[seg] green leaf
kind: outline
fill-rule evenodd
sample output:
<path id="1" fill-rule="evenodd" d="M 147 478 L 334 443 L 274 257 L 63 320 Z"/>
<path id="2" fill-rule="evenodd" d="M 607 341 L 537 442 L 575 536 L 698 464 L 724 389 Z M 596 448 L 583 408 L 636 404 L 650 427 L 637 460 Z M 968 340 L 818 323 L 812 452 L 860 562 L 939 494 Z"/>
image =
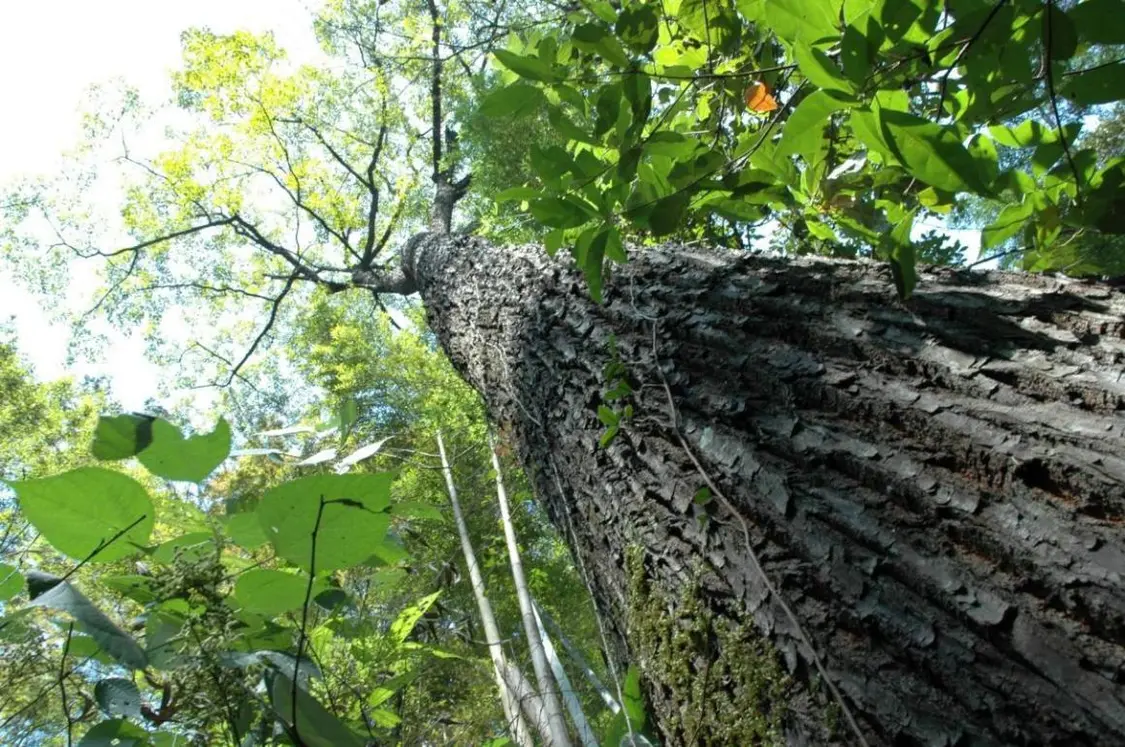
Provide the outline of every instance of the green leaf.
<path id="1" fill-rule="evenodd" d="M 812 162 L 811 154 L 819 152 L 824 141 L 824 129 L 831 115 L 845 106 L 841 100 L 825 91 L 818 90 L 801 100 L 782 128 L 782 136 L 775 153 L 780 156 L 800 154 L 808 164 Z"/>
<path id="2" fill-rule="evenodd" d="M 149 610 L 145 622 L 145 650 L 151 667 L 161 670 L 172 670 L 184 665 L 188 658 L 182 653 L 194 643 L 188 635 L 184 635 L 183 631 L 190 611 L 188 603 L 182 599 L 173 599 L 164 602 Z"/>
<path id="3" fill-rule="evenodd" d="M 265 493 L 256 512 L 266 535 L 279 555 L 295 565 L 308 571 L 312 547 L 312 536 L 319 512 L 320 518 L 316 548 L 316 572 L 350 567 L 363 562 L 384 539 L 391 520 L 386 511 L 390 504 L 390 487 L 393 473 L 374 474 L 318 475 L 297 479 L 273 488 Z"/>
<path id="4" fill-rule="evenodd" d="M 439 596 L 441 592 L 435 592 L 420 599 L 414 604 L 403 609 L 390 627 L 387 634 L 388 639 L 394 643 L 400 645 L 405 642 L 414 629 L 418 622 L 432 606 Z"/>
<path id="5" fill-rule="evenodd" d="M 646 54 L 652 51 L 658 39 L 658 18 L 655 12 L 649 5 L 634 5 L 624 9 L 618 17 L 615 28 L 616 34 L 625 44 L 638 53 Z"/>
<path id="6" fill-rule="evenodd" d="M 604 227 L 596 232 L 586 249 L 582 268 L 591 292 L 591 296 L 596 303 L 600 303 L 602 299 L 603 273 L 604 256 L 609 236 L 610 227 Z"/>
<path id="7" fill-rule="evenodd" d="M 28 574 L 30 588 L 33 575 L 38 588 L 50 587 L 34 596 L 29 605 L 66 612 L 78 622 L 83 631 L 89 634 L 106 653 L 125 666 L 135 670 L 143 669 L 148 665 L 145 653 L 133 638 L 119 628 L 81 593 L 68 582 L 42 573 L 34 572 Z"/>
<path id="8" fill-rule="evenodd" d="M 214 556 L 216 552 L 214 537 L 210 532 L 195 532 L 180 536 L 161 544 L 153 553 L 152 557 L 157 562 L 163 564 L 171 564 L 179 554 L 190 562 L 195 562 L 209 556 Z"/>
<path id="9" fill-rule="evenodd" d="M 925 0 L 883 0 L 876 5 L 873 13 L 878 19 L 888 40 L 896 43 L 905 36 L 915 22 L 922 16 L 924 8 L 922 4 Z"/>
<path id="10" fill-rule="evenodd" d="M 114 719 L 101 722 L 95 725 L 86 733 L 78 744 L 78 747 L 148 747 L 148 733 L 138 726 L 122 719 Z"/>
<path id="11" fill-rule="evenodd" d="M 801 40 L 811 43 L 827 38 L 838 37 L 840 33 L 837 27 L 838 6 L 829 0 L 768 0 L 765 5 L 765 17 L 767 27 L 783 40 L 790 42 Z"/>
<path id="12" fill-rule="evenodd" d="M 250 511 L 226 516 L 223 521 L 224 529 L 232 541 L 239 546 L 246 549 L 254 549 L 264 544 L 268 541 L 256 512 Z"/>
<path id="13" fill-rule="evenodd" d="M 113 576 L 102 576 L 99 580 L 100 584 L 131 599 L 139 604 L 144 605 L 155 600 L 156 596 L 152 579 L 148 576 L 134 575 L 117 575 Z"/>
<path id="14" fill-rule="evenodd" d="M 1068 59 L 1074 55 L 1078 46 L 1078 38 L 1075 26 L 1069 16 L 1052 1 L 1044 7 L 1042 37 L 1049 51 L 1053 61 Z M 1120 6 L 1117 12 L 1118 16 L 1121 12 Z"/>
<path id="15" fill-rule="evenodd" d="M 495 202 L 500 203 L 510 201 L 525 201 L 533 199 L 541 195 L 541 191 L 530 187 L 512 187 L 499 192 L 493 199 Z"/>
<path id="16" fill-rule="evenodd" d="M 152 424 L 155 419 L 151 416 L 135 414 L 125 414 L 112 417 L 100 416 L 95 430 L 92 451 L 94 457 L 100 460 L 117 460 L 134 456 L 149 445 L 152 439 Z"/>
<path id="17" fill-rule="evenodd" d="M 793 55 L 801 72 L 811 83 L 824 90 L 834 90 L 849 95 L 854 94 L 854 88 L 850 81 L 843 75 L 832 61 L 820 50 L 811 47 L 803 41 L 796 41 L 793 46 Z"/>
<path id="18" fill-rule="evenodd" d="M 487 117 L 509 116 L 522 117 L 534 111 L 542 104 L 546 102 L 546 97 L 539 87 L 523 82 L 516 82 L 503 88 L 494 91 L 483 98 L 478 109 L 479 113 Z"/>
<path id="19" fill-rule="evenodd" d="M 393 516 L 407 518 L 433 520 L 436 521 L 445 521 L 445 516 L 438 507 L 428 503 L 417 501 L 401 501 L 393 504 L 388 511 Z"/>
<path id="20" fill-rule="evenodd" d="M 553 228 L 574 228 L 585 224 L 597 215 L 596 210 L 580 198 L 570 195 L 559 198 L 551 196 L 541 197 L 531 202 L 530 209 L 533 216 L 544 225 Z"/>
<path id="21" fill-rule="evenodd" d="M 193 482 L 201 482 L 229 455 L 231 444 L 231 433 L 229 425 L 224 419 L 220 419 L 214 430 L 208 434 L 200 434 L 185 438 L 177 427 L 159 418 L 153 424 L 153 442 L 138 454 L 139 461 L 152 473 L 170 480 Z"/>
<path id="22" fill-rule="evenodd" d="M 499 62 L 509 69 L 524 78 L 544 82 L 556 82 L 559 78 L 552 66 L 535 57 L 519 55 L 507 50 L 495 50 L 493 53 Z"/>
<path id="23" fill-rule="evenodd" d="M 614 716 L 607 733 L 607 737 L 604 743 L 608 745 L 616 745 L 623 744 L 629 733 L 630 728 L 636 732 L 642 732 L 647 722 L 647 712 L 644 706 L 644 700 L 640 685 L 640 673 L 636 665 L 630 663 L 625 680 L 622 684 L 623 710 Z"/>
<path id="24" fill-rule="evenodd" d="M 270 617 L 275 617 L 304 606 L 309 577 L 272 569 L 253 569 L 238 576 L 234 591 L 235 598 L 244 609 Z M 329 588 L 323 581 L 315 581 L 309 601 L 318 593 Z"/>
<path id="25" fill-rule="evenodd" d="M 130 717 L 141 719 L 141 695 L 136 685 L 130 680 L 122 678 L 107 678 L 97 682 L 94 689 L 94 696 L 98 705 L 106 715 Z"/>
<path id="26" fill-rule="evenodd" d="M 1021 202 L 1005 206 L 994 221 L 981 231 L 981 245 L 982 249 L 992 248 L 998 246 L 1019 233 L 1034 211 L 1034 202 L 1030 199 L 1026 199 Z"/>
<path id="27" fill-rule="evenodd" d="M 693 502 L 697 505 L 705 505 L 711 501 L 713 497 L 709 488 L 705 486 L 697 490 L 693 497 Z"/>
<path id="28" fill-rule="evenodd" d="M 96 467 L 85 467 L 47 478 L 11 483 L 25 516 L 55 549 L 73 558 L 83 559 L 98 550 L 88 562 L 105 563 L 126 557 L 147 543 L 154 525 L 154 507 L 144 488 L 132 478 L 120 473 Z M 116 540 L 111 540 L 127 527 L 132 527 Z"/>
<path id="29" fill-rule="evenodd" d="M 373 707 L 377 707 L 388 700 L 404 686 L 417 678 L 417 673 L 411 671 L 385 680 L 378 685 L 374 689 L 367 699 L 368 706 Z"/>
<path id="30" fill-rule="evenodd" d="M 984 195 L 992 194 L 984 183 L 977 163 L 952 130 L 905 112 L 879 109 L 879 117 L 887 144 L 910 173 L 930 185 L 951 192 L 971 191 Z"/>
<path id="31" fill-rule="evenodd" d="M 1085 72 L 1067 77 L 1061 92 L 1070 101 L 1081 106 L 1089 106 L 1117 101 L 1125 97 L 1125 61 L 1090 69 Z"/>
<path id="32" fill-rule="evenodd" d="M 629 59 L 619 41 L 603 26 L 593 23 L 588 23 L 575 27 L 572 37 L 573 44 L 580 49 L 600 55 L 612 64 L 618 67 L 628 67 Z"/>
<path id="33" fill-rule="evenodd" d="M 883 40 L 883 32 L 876 19 L 867 14 L 860 17 L 845 29 L 841 44 L 841 61 L 845 75 L 856 85 L 862 85 L 870 72 Z"/>
<path id="34" fill-rule="evenodd" d="M 916 214 L 916 209 L 911 211 L 903 218 L 896 221 L 889 235 L 890 251 L 889 256 L 893 278 L 900 298 L 905 299 L 909 298 L 917 284 L 918 278 L 916 270 L 916 252 L 910 236 Z"/>
<path id="35" fill-rule="evenodd" d="M 280 719 L 290 726 L 295 726 L 303 742 L 309 747 L 363 747 L 363 742 L 343 723 L 310 695 L 300 688 L 296 688 L 296 704 L 293 699 L 293 682 L 287 674 L 277 673 L 273 677 L 269 692 L 271 703 L 275 712 Z"/>
<path id="36" fill-rule="evenodd" d="M 1058 138 L 1055 130 L 1041 122 L 1034 120 L 1026 120 L 1014 126 L 998 125 L 989 128 L 988 133 L 996 142 L 1010 148 L 1036 147 L 1043 144 L 1053 142 Z"/>
<path id="37" fill-rule="evenodd" d="M 597 412 L 597 417 L 602 424 L 608 426 L 615 426 L 619 425 L 620 417 L 618 413 L 605 405 L 599 405 Z"/>
<path id="38" fill-rule="evenodd" d="M 24 579 L 16 567 L 5 563 L 0 563 L 0 603 L 10 599 L 22 590 L 24 585 Z"/>
<path id="39" fill-rule="evenodd" d="M 672 233 L 680 227 L 682 217 L 690 199 L 689 195 L 685 191 L 680 191 L 657 201 L 652 207 L 652 212 L 648 220 L 649 228 L 654 236 L 659 237 Z"/>
<path id="40" fill-rule="evenodd" d="M 1080 39 L 1091 44 L 1125 44 L 1125 15 L 1121 11 L 1120 0 L 1085 0 L 1066 11 Z"/>

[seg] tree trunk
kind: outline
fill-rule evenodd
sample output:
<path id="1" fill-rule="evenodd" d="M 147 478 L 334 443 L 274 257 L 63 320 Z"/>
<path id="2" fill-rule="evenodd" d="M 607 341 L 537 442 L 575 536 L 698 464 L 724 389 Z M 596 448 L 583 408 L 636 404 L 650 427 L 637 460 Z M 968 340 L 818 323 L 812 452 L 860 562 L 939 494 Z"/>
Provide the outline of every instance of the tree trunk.
<path id="1" fill-rule="evenodd" d="M 871 263 L 772 259 L 683 248 L 639 251 L 606 282 L 604 304 L 592 303 L 581 275 L 534 247 L 494 247 L 476 238 L 421 238 L 409 270 L 428 310 L 430 323 L 456 367 L 483 396 L 494 419 L 516 446 L 543 505 L 591 574 L 599 604 L 643 673 L 650 709 L 666 744 L 746 744 L 778 736 L 788 744 L 856 743 L 844 717 L 852 713 L 867 743 L 880 745 L 1125 744 L 1125 294 L 1097 284 L 1045 277 L 953 271 L 926 272 L 912 300 L 899 302 L 885 267 Z M 603 449 L 600 405 L 621 416 L 620 433 Z M 624 382 L 633 393 L 606 404 L 602 394 Z M 837 688 L 847 709 L 841 712 L 825 683 Z M 698 492 L 711 482 L 724 500 Z"/>

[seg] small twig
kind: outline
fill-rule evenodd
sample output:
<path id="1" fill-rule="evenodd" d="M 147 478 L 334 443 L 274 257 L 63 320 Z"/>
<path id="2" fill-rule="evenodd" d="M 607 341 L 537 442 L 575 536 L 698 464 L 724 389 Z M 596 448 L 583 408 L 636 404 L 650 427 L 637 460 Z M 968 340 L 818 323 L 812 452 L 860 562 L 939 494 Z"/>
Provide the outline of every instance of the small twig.
<path id="1" fill-rule="evenodd" d="M 945 71 L 940 86 L 940 92 L 936 115 L 940 119 L 943 115 L 943 107 L 947 92 L 948 82 L 953 71 L 958 65 L 972 46 L 980 37 L 994 19 L 1003 6 L 1007 3 L 1007 0 L 998 0 L 975 33 L 967 40 L 963 44 L 954 59 Z"/>
<path id="2" fill-rule="evenodd" d="M 1062 125 L 1057 105 L 1057 97 L 1052 69 L 1053 15 L 1055 9 L 1054 0 L 1047 0 L 1044 45 L 1044 53 L 1045 63 L 1044 67 L 1051 108 L 1060 140 L 1069 165 L 1075 178 L 1075 200 L 1080 207 L 1083 201 L 1081 177 L 1073 157 L 1068 139 Z"/>
<path id="3" fill-rule="evenodd" d="M 323 495 L 320 495 L 317 513 L 311 535 L 311 541 L 309 575 L 306 587 L 298 639 L 296 658 L 291 686 L 292 708 L 292 730 L 296 743 L 301 744 L 297 716 L 297 708 L 299 669 L 304 652 L 304 648 L 307 638 L 308 615 L 316 570 L 316 556 L 317 540 L 324 509 L 327 503 Z"/>
<path id="4" fill-rule="evenodd" d="M 653 323 L 652 338 L 654 366 L 659 376 L 666 396 L 672 431 L 680 445 L 715 498 L 739 522 L 747 549 L 748 556 L 756 572 L 762 580 L 768 593 L 774 598 L 795 630 L 801 642 L 808 650 L 817 672 L 825 682 L 862 747 L 869 747 L 850 709 L 830 677 L 816 650 L 794 612 L 778 591 L 766 573 L 753 546 L 749 524 L 720 489 L 698 459 L 681 433 L 678 424 L 678 414 L 668 381 L 660 367 L 657 343 L 657 324 Z"/>
<path id="5" fill-rule="evenodd" d="M 65 684 L 65 680 L 69 674 L 66 671 L 66 662 L 72 638 L 74 624 L 72 621 L 68 626 L 61 657 L 58 679 L 59 684 L 62 708 L 66 722 L 66 741 L 67 747 L 72 747 L 73 741 L 73 721 L 70 714 L 69 705 Z"/>

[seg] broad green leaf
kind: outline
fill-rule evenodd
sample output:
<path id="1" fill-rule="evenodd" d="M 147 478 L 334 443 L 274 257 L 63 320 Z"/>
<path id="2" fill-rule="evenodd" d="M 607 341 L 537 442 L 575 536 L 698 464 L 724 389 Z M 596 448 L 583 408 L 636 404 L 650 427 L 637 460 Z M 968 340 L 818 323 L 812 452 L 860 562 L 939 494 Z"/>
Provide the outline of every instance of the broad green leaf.
<path id="1" fill-rule="evenodd" d="M 609 227 L 603 227 L 593 236 L 586 249 L 582 268 L 591 292 L 591 296 L 595 302 L 600 303 L 602 299 L 603 273 L 604 257 L 609 235 Z"/>
<path id="2" fill-rule="evenodd" d="M 144 605 L 155 600 L 156 596 L 152 578 L 148 576 L 134 575 L 118 575 L 114 576 L 103 576 L 98 579 L 100 584 L 131 599 L 139 604 Z"/>
<path id="3" fill-rule="evenodd" d="M 654 236 L 659 237 L 672 233 L 680 227 L 682 217 L 690 199 L 689 195 L 685 191 L 680 191 L 657 201 L 652 207 L 652 212 L 648 220 L 649 228 Z"/>
<path id="4" fill-rule="evenodd" d="M 129 717 L 137 719 L 141 719 L 141 695 L 136 685 L 130 680 L 122 678 L 107 678 L 97 682 L 94 688 L 94 696 L 98 705 L 106 715 Z"/>
<path id="5" fill-rule="evenodd" d="M 802 41 L 796 41 L 793 46 L 793 55 L 801 72 L 809 81 L 820 89 L 837 91 L 849 95 L 854 94 L 854 88 L 852 84 L 839 70 L 835 64 L 824 53 Z"/>
<path id="6" fill-rule="evenodd" d="M 640 684 L 640 673 L 636 665 L 630 664 L 625 680 L 622 684 L 623 710 L 614 716 L 607 731 L 607 736 L 604 743 L 608 745 L 622 745 L 629 734 L 630 728 L 636 732 L 643 732 L 648 719 Z"/>
<path id="7" fill-rule="evenodd" d="M 231 433 L 229 424 L 221 418 L 212 433 L 195 435 L 185 438 L 177 427 L 160 418 L 153 424 L 153 442 L 138 454 L 139 461 L 152 473 L 170 480 L 193 482 L 201 482 L 229 455 L 231 446 Z"/>
<path id="8" fill-rule="evenodd" d="M 904 217 L 896 221 L 888 236 L 890 247 L 889 256 L 893 278 L 900 298 L 905 299 L 909 298 L 917 283 L 918 278 L 916 268 L 916 253 L 910 236 L 917 210 L 915 208 Z"/>
<path id="9" fill-rule="evenodd" d="M 248 511 L 226 516 L 223 522 L 226 533 L 235 544 L 246 549 L 254 549 L 268 542 L 257 514 L 252 511 Z"/>
<path id="10" fill-rule="evenodd" d="M 373 474 L 317 475 L 298 479 L 273 488 L 265 493 L 256 512 L 263 529 L 278 554 L 289 562 L 305 570 L 309 569 L 313 546 L 312 537 L 320 514 L 316 546 L 316 572 L 346 568 L 363 562 L 383 541 L 391 519 L 386 511 L 390 504 L 390 487 L 393 473 Z"/>
<path id="11" fill-rule="evenodd" d="M 0 603 L 10 599 L 22 590 L 24 585 L 24 579 L 16 567 L 5 563 L 0 563 Z"/>
<path id="12" fill-rule="evenodd" d="M 851 112 L 849 121 L 854 134 L 867 149 L 869 153 L 874 153 L 879 155 L 887 165 L 897 165 L 899 161 L 896 153 L 891 147 L 886 138 L 877 113 L 866 109 L 857 109 Z"/>
<path id="13" fill-rule="evenodd" d="M 414 604 L 403 609 L 392 624 L 387 634 L 389 639 L 396 644 L 403 644 L 414 629 L 418 622 L 432 606 L 439 596 L 441 592 L 435 592 L 420 599 Z"/>
<path id="14" fill-rule="evenodd" d="M 206 557 L 215 555 L 216 547 L 213 535 L 209 532 L 195 532 L 180 536 L 161 544 L 153 553 L 152 557 L 157 562 L 164 564 L 171 564 L 179 554 L 186 560 L 194 562 Z"/>
<path id="15" fill-rule="evenodd" d="M 1044 7 L 1042 37 L 1050 52 L 1052 60 L 1065 60 L 1073 56 L 1077 50 L 1078 40 L 1077 32 L 1074 24 L 1068 15 L 1053 2 L 1049 2 Z"/>
<path id="16" fill-rule="evenodd" d="M 155 418 L 146 415 L 132 414 L 125 414 L 117 416 L 100 416 L 93 436 L 92 453 L 98 460 L 119 460 L 134 456 L 149 445 L 152 439 L 152 424 Z"/>
<path id="17" fill-rule="evenodd" d="M 572 36 L 573 43 L 580 49 L 600 55 L 612 64 L 618 67 L 628 67 L 629 59 L 619 40 L 603 26 L 593 23 L 587 23 L 576 27 Z"/>
<path id="18" fill-rule="evenodd" d="M 101 722 L 93 726 L 78 743 L 78 747 L 148 747 L 149 743 L 148 738 L 149 734 L 142 728 L 123 719 L 114 719 Z"/>
<path id="19" fill-rule="evenodd" d="M 544 82 L 556 82 L 559 78 L 552 66 L 535 57 L 519 55 L 507 50 L 495 50 L 493 54 L 501 64 L 524 78 Z"/>
<path id="20" fill-rule="evenodd" d="M 482 100 L 478 109 L 479 113 L 487 117 L 508 116 L 521 117 L 534 111 L 542 104 L 546 102 L 546 98 L 543 92 L 539 87 L 523 82 L 516 82 L 503 88 L 493 91 Z"/>
<path id="21" fill-rule="evenodd" d="M 529 187 L 512 187 L 498 193 L 493 199 L 495 202 L 500 203 L 510 201 L 527 201 L 539 197 L 542 193 L 540 190 Z"/>
<path id="22" fill-rule="evenodd" d="M 801 40 L 811 43 L 828 38 L 838 37 L 840 33 L 837 24 L 839 5 L 831 0 L 767 0 L 765 7 L 766 26 L 780 38 L 789 42 Z"/>
<path id="23" fill-rule="evenodd" d="M 878 55 L 878 51 L 883 41 L 883 34 L 877 20 L 868 14 L 861 16 L 844 30 L 841 45 L 841 60 L 845 75 L 856 85 L 861 85 L 869 74 Z"/>
<path id="24" fill-rule="evenodd" d="M 392 505 L 389 510 L 390 515 L 404 518 L 425 519 L 437 521 L 445 521 L 445 516 L 437 506 L 427 503 L 416 501 L 400 501 Z"/>
<path id="25" fill-rule="evenodd" d="M 367 699 L 367 704 L 371 707 L 377 707 L 388 700 L 404 686 L 417 678 L 417 672 L 413 671 L 409 671 L 386 680 L 377 685 Z"/>
<path id="26" fill-rule="evenodd" d="M 555 197 L 551 196 L 541 197 L 531 202 L 530 211 L 537 220 L 546 226 L 554 228 L 574 228 L 585 224 L 597 215 L 596 210 L 580 198 L 571 195 L 563 197 Z"/>
<path id="27" fill-rule="evenodd" d="M 1043 144 L 1053 142 L 1058 138 L 1055 130 L 1041 122 L 1034 120 L 1026 120 L 1014 126 L 1000 125 L 993 126 L 988 129 L 989 135 L 998 143 L 1007 147 L 1013 148 L 1036 147 Z"/>
<path id="28" fill-rule="evenodd" d="M 990 191 L 984 183 L 977 163 L 953 132 L 949 129 L 908 113 L 879 109 L 879 116 L 887 144 L 910 173 L 930 185 L 951 192 L 971 191 L 988 196 Z"/>
<path id="29" fill-rule="evenodd" d="M 53 578 L 53 583 L 48 590 L 33 597 L 29 605 L 62 611 L 74 618 L 84 632 L 90 635 L 106 653 L 125 666 L 133 670 L 143 669 L 148 665 L 144 652 L 134 639 L 119 628 L 81 593 L 68 582 Z M 52 578 L 45 574 L 37 574 L 42 585 L 52 584 Z"/>
<path id="30" fill-rule="evenodd" d="M 397 714 L 392 711 L 376 708 L 370 712 L 370 716 L 373 722 L 378 726 L 384 728 L 392 728 L 398 725 L 402 720 Z"/>
<path id="31" fill-rule="evenodd" d="M 911 27 L 923 14 L 925 7 L 925 0 L 882 0 L 876 4 L 872 12 L 878 19 L 887 39 L 893 42 L 899 41 L 907 34 Z"/>
<path id="32" fill-rule="evenodd" d="M 1067 11 L 1078 36 L 1082 41 L 1094 44 L 1125 44 L 1125 15 L 1121 11 L 1120 0 L 1084 0 Z"/>
<path id="33" fill-rule="evenodd" d="M 161 603 L 148 611 L 145 622 L 145 650 L 150 666 L 160 670 L 173 670 L 183 665 L 186 661 L 185 650 L 197 644 L 183 630 L 191 609 L 185 599 L 173 599 Z"/>
<path id="34" fill-rule="evenodd" d="M 615 28 L 615 32 L 620 39 L 633 50 L 642 54 L 646 54 L 652 51 L 658 39 L 658 18 L 655 11 L 648 5 L 634 5 L 624 9 L 618 17 Z"/>
<path id="35" fill-rule="evenodd" d="M 283 673 L 276 673 L 273 678 L 269 692 L 272 706 L 277 716 L 290 726 L 295 726 L 301 737 L 308 747 L 363 747 L 363 742 L 343 723 L 310 695 L 300 688 L 296 688 L 296 703 L 293 699 L 293 680 Z"/>
<path id="36" fill-rule="evenodd" d="M 981 247 L 984 249 L 996 247 L 1019 233 L 1034 211 L 1034 202 L 1030 199 L 1026 199 L 1021 202 L 1007 205 L 990 225 L 984 228 L 981 233 Z"/>
<path id="37" fill-rule="evenodd" d="M 88 562 L 105 563 L 120 559 L 136 552 L 136 547 L 146 545 L 154 525 L 154 507 L 144 488 L 127 475 L 97 467 L 85 467 L 47 478 L 11 483 L 25 516 L 55 549 L 73 558 L 83 559 L 97 551 Z"/>
<path id="38" fill-rule="evenodd" d="M 1061 93 L 1072 102 L 1081 106 L 1089 106 L 1117 101 L 1125 97 L 1125 61 L 1102 66 L 1066 78 Z"/>
<path id="39" fill-rule="evenodd" d="M 807 164 L 811 161 L 810 155 L 819 151 L 824 138 L 824 128 L 828 122 L 830 115 L 844 107 L 843 103 L 837 98 L 822 90 L 818 90 L 802 99 L 783 126 L 781 140 L 777 147 L 776 154 L 782 156 L 797 154 L 802 155 Z"/>
<path id="40" fill-rule="evenodd" d="M 242 573 L 236 580 L 234 594 L 235 598 L 244 609 L 270 617 L 276 617 L 292 610 L 300 609 L 304 606 L 308 584 L 308 576 L 269 569 L 256 569 Z M 309 602 L 320 592 L 329 589 L 323 581 L 317 580 L 313 584 Z"/>
<path id="41" fill-rule="evenodd" d="M 109 666 L 116 666 L 116 662 L 109 655 L 105 653 L 97 642 L 91 636 L 75 634 L 71 636 L 69 645 L 67 650 L 70 656 L 77 660 L 90 659 Z"/>

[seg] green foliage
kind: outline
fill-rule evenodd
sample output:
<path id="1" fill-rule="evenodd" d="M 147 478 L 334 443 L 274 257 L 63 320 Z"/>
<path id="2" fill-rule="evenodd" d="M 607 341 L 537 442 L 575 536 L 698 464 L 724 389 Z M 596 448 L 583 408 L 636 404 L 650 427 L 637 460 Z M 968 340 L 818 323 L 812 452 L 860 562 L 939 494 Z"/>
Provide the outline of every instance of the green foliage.
<path id="1" fill-rule="evenodd" d="M 1116 202 L 1107 196 L 1116 165 L 1095 166 L 1075 144 L 1083 108 L 1117 101 L 1123 98 L 1121 63 L 1090 64 L 1117 31 L 1100 28 L 1092 0 L 1072 6 L 1025 2 L 995 6 L 981 0 L 942 5 L 937 3 L 739 2 L 736 13 L 720 4 L 686 1 L 656 10 L 649 2 L 572 12 L 564 26 L 521 34 L 495 55 L 508 91 L 518 88 L 521 105 L 508 111 L 532 114 L 543 110 L 567 144 L 533 163 L 537 196 L 521 196 L 532 218 L 562 233 L 553 243 L 568 246 L 587 275 L 594 298 L 599 298 L 604 258 L 586 251 L 592 237 L 611 228 L 634 240 L 671 236 L 742 245 L 758 228 L 780 225 L 847 255 L 852 240 L 891 262 L 901 295 L 911 293 L 920 249 L 908 230 L 888 243 L 879 239 L 900 215 L 941 216 L 959 196 L 974 195 L 1024 206 L 1018 216 L 1009 209 L 1002 228 L 985 228 L 990 245 L 1022 231 L 1036 251 L 1058 251 L 1065 241 L 1061 229 L 1117 233 Z M 1034 144 L 1038 149 L 1027 173 L 999 172 L 996 146 L 1023 147 Z M 774 112 L 749 112 L 743 96 L 759 83 L 768 86 L 781 104 Z M 1027 114 L 1038 107 L 1044 118 Z"/>
<path id="2" fill-rule="evenodd" d="M 77 559 L 89 558 L 89 562 L 108 563 L 136 552 L 136 548 L 146 544 L 154 526 L 154 507 L 144 487 L 126 475 L 100 468 L 88 467 L 45 478 L 10 483 L 16 494 L 23 514 L 58 551 Z"/>

